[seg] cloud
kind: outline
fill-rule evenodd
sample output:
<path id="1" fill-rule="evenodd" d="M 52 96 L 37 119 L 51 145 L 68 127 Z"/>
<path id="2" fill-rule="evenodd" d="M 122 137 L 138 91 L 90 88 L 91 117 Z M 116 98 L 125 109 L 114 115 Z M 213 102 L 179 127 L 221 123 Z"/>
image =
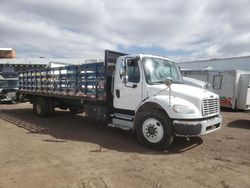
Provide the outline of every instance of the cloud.
<path id="1" fill-rule="evenodd" d="M 0 47 L 11 47 L 15 48 L 19 57 L 37 57 L 41 56 L 48 57 L 86 57 L 101 58 L 103 54 L 103 49 L 121 50 L 125 49 L 128 53 L 138 49 L 138 51 L 145 49 L 148 53 L 152 52 L 157 53 L 179 60 L 192 59 L 200 59 L 231 56 L 250 55 L 250 24 L 249 1 L 245 0 L 234 1 L 210 0 L 198 1 L 200 0 L 190 0 L 184 1 L 180 0 L 170 1 L 154 0 L 156 1 L 144 0 L 125 0 L 122 2 L 111 0 L 45 0 L 41 1 L 29 0 L 2 0 L 0 8 Z"/>

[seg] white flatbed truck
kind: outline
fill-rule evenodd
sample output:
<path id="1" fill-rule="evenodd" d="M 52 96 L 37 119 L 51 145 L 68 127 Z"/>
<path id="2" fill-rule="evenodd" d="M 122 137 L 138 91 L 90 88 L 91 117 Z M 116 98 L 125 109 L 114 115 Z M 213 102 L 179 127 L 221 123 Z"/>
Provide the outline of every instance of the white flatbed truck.
<path id="1" fill-rule="evenodd" d="M 195 87 L 183 84 L 183 80 L 179 71 L 174 62 L 164 57 L 142 54 L 128 55 L 117 52 L 105 50 L 105 62 L 69 66 L 21 72 L 19 76 L 19 94 L 21 94 L 32 103 L 34 111 L 40 116 L 45 117 L 53 114 L 55 107 L 63 109 L 69 109 L 73 113 L 80 113 L 84 112 L 86 116 L 102 121 L 113 127 L 118 127 L 127 130 L 133 130 L 136 134 L 139 141 L 143 144 L 153 148 L 164 149 L 170 146 L 173 141 L 175 136 L 183 136 L 188 137 L 204 135 L 220 129 L 222 120 L 220 112 L 219 96 L 214 93 Z"/>

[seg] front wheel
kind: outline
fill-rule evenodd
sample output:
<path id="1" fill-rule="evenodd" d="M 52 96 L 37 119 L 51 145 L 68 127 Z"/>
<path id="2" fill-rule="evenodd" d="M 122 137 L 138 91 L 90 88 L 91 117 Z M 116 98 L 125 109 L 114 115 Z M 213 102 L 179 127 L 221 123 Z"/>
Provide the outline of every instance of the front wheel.
<path id="1" fill-rule="evenodd" d="M 154 111 L 140 113 L 137 121 L 136 122 L 136 127 L 137 137 L 140 142 L 141 143 L 155 149 L 165 149 L 169 147 L 172 143 L 174 138 L 174 133 L 173 129 L 172 122 L 167 116 L 166 114 L 158 110 L 152 110 Z"/>

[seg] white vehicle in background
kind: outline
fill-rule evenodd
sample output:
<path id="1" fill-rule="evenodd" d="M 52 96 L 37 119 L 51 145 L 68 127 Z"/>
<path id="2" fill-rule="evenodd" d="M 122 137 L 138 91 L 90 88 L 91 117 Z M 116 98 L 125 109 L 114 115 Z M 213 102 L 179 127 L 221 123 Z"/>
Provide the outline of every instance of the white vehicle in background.
<path id="1" fill-rule="evenodd" d="M 46 68 L 52 68 L 63 67 L 68 66 L 73 64 L 69 62 L 68 63 L 64 62 L 51 62 L 53 61 L 49 62 L 46 66 Z M 74 64 L 76 64 L 75 62 Z"/>
<path id="2" fill-rule="evenodd" d="M 128 55 L 117 52 L 107 51 L 106 49 L 105 54 L 104 62 L 79 65 L 73 65 L 62 67 L 22 72 L 19 76 L 19 93 L 25 96 L 33 105 L 34 110 L 39 116 L 44 117 L 53 114 L 55 106 L 64 109 L 69 109 L 73 113 L 80 113 L 84 112 L 86 116 L 105 122 L 108 126 L 116 127 L 127 130 L 133 130 L 136 134 L 138 139 L 141 143 L 153 148 L 158 148 L 163 149 L 169 147 L 172 143 L 175 136 L 183 136 L 187 137 L 204 135 L 211 133 L 220 129 L 222 120 L 220 113 L 219 96 L 216 94 L 203 89 L 184 84 L 180 72 L 175 63 L 164 57 L 142 54 Z M 60 74 L 53 74 L 58 71 Z"/>
<path id="3" fill-rule="evenodd" d="M 222 71 L 216 70 L 206 70 L 202 69 L 204 70 L 181 70 L 182 74 L 185 76 L 200 80 L 206 82 L 210 83 L 214 92 L 220 96 L 220 103 L 222 107 L 228 107 L 226 108 L 245 110 L 250 110 L 250 71 L 236 70 L 220 70 Z"/>
<path id="4" fill-rule="evenodd" d="M 190 85 L 196 87 L 206 90 L 213 92 L 213 89 L 210 83 L 206 82 L 196 79 L 188 77 L 183 77 L 184 84 Z"/>
<path id="5" fill-rule="evenodd" d="M 16 93 L 18 89 L 18 78 L 6 78 L 0 75 L 0 102 L 15 102 L 17 98 L 16 97 Z"/>

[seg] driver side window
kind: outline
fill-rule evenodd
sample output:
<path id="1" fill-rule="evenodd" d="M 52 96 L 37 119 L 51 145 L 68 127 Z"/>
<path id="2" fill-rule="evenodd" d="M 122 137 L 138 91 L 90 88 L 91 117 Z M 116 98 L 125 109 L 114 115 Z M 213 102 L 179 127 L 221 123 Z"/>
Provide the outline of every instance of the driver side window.
<path id="1" fill-rule="evenodd" d="M 139 70 L 138 61 L 134 60 L 130 60 L 132 61 L 128 61 L 127 64 L 126 68 L 127 70 L 128 82 L 137 83 L 139 83 L 140 79 L 140 74 Z"/>

